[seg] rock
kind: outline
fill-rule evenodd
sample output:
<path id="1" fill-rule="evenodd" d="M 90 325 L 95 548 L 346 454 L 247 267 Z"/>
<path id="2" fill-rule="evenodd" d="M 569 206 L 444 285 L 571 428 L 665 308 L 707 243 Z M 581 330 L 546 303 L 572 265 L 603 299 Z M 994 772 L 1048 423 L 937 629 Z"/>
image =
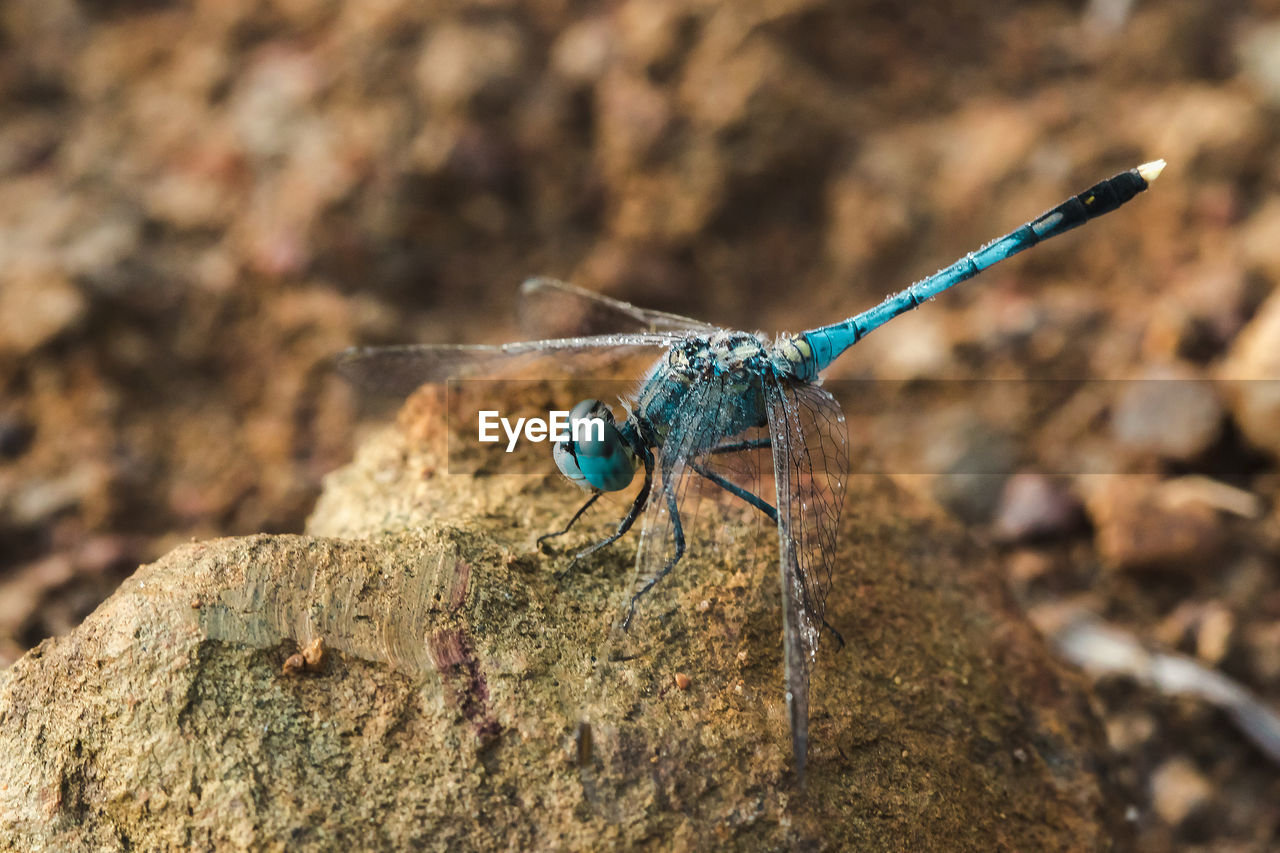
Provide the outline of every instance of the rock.
<path id="1" fill-rule="evenodd" d="M 35 435 L 35 426 L 22 414 L 16 410 L 0 411 L 0 459 L 11 460 L 18 458 L 28 450 Z"/>
<path id="2" fill-rule="evenodd" d="M 1213 785 L 1190 760 L 1185 758 L 1173 758 L 1156 769 L 1151 778 L 1151 793 L 1154 810 L 1169 825 L 1176 827 L 1198 811 L 1204 809 L 1211 800 L 1213 793 Z"/>
<path id="3" fill-rule="evenodd" d="M 1206 502 L 1185 500 L 1185 490 L 1175 486 L 1170 488 L 1149 477 L 1120 475 L 1107 478 L 1086 500 L 1087 509 L 1096 529 L 1096 545 L 1103 559 L 1121 569 L 1177 569 L 1211 571 L 1216 565 L 1215 560 L 1225 542 L 1225 530 L 1216 510 Z"/>
<path id="4" fill-rule="evenodd" d="M 1253 444 L 1276 456 L 1280 456 L 1280 339 L 1280 293 L 1271 296 L 1237 338 L 1218 372 L 1235 419 L 1246 436 Z"/>
<path id="5" fill-rule="evenodd" d="M 1235 617 L 1230 609 L 1218 601 L 1201 602 L 1185 601 L 1161 620 L 1154 630 L 1154 636 L 1161 645 L 1168 648 L 1176 648 L 1183 645 L 1185 640 L 1190 639 L 1194 641 L 1196 657 L 1205 664 L 1216 667 L 1221 665 L 1231 648 L 1235 629 Z"/>
<path id="6" fill-rule="evenodd" d="M 1189 370 L 1167 367 L 1150 371 L 1143 378 L 1120 384 L 1123 390 L 1112 414 L 1111 429 L 1117 442 L 1135 452 L 1184 461 L 1192 459 L 1206 451 L 1220 435 L 1224 409 L 1211 385 Z"/>
<path id="7" fill-rule="evenodd" d="M 449 21 L 440 25 L 432 32 L 419 61 L 416 74 L 419 85 L 431 103 L 445 109 L 464 104 L 475 98 L 502 94 L 517 83 L 524 68 L 524 34 L 513 25 L 502 23 L 482 24 L 462 24 Z"/>
<path id="8" fill-rule="evenodd" d="M 7 351 L 20 355 L 27 355 L 70 329 L 83 318 L 86 308 L 85 300 L 79 289 L 60 272 L 51 268 L 36 266 L 0 271 L 0 353 Z"/>
<path id="9" fill-rule="evenodd" d="M 550 51 L 550 66 L 557 74 L 577 85 L 588 86 L 594 83 L 604 72 L 611 62 L 614 51 L 614 34 L 608 20 L 602 16 L 578 21 L 572 24 L 557 37 Z"/>
<path id="10" fill-rule="evenodd" d="M 1280 680 L 1280 620 L 1272 620 L 1258 623 L 1248 628 L 1243 641 L 1249 653 L 1252 670 L 1257 673 L 1258 681 L 1271 685 Z"/>
<path id="11" fill-rule="evenodd" d="M 1271 104 L 1280 106 L 1280 24 L 1270 23 L 1249 28 L 1243 33 L 1236 50 L 1242 72 Z"/>
<path id="12" fill-rule="evenodd" d="M 933 479 L 931 491 L 934 499 L 959 518 L 970 523 L 988 522 L 999 507 L 1007 480 L 1017 466 L 1018 450 L 1014 441 L 1005 433 L 978 419 L 963 416 L 959 418 L 939 418 L 940 430 L 935 442 L 923 451 L 927 470 L 940 472 Z"/>
<path id="13" fill-rule="evenodd" d="M 993 521 L 993 533 L 998 539 L 1011 542 L 1065 534 L 1079 527 L 1083 519 L 1082 508 L 1079 501 L 1062 485 L 1043 475 L 1031 472 L 1024 472 L 1015 475 L 1006 481 L 1000 503 Z"/>
<path id="14" fill-rule="evenodd" d="M 53 478 L 34 478 L 21 484 L 9 502 L 8 515 L 13 524 L 23 526 L 33 526 L 62 512 L 90 500 L 94 494 L 102 491 L 108 481 L 109 472 L 95 462 L 83 462 Z"/>
<path id="15" fill-rule="evenodd" d="M 698 549 L 642 603 L 649 627 L 624 639 L 630 655 L 609 659 L 606 628 L 626 592 L 633 547 L 621 544 L 567 573 L 565 557 L 540 554 L 532 540 L 570 515 L 579 495 L 555 478 L 447 475 L 438 399 L 422 394 L 347 467 L 331 476 L 305 536 L 256 536 L 187 545 L 139 571 L 72 634 L 44 642 L 0 676 L 0 849 L 142 848 L 441 849 L 478 848 L 986 849 L 996 837 L 1012 849 L 1113 849 L 1119 800 L 1099 773 L 1105 746 L 1081 681 L 1059 666 L 1004 592 L 997 569 L 958 528 L 879 477 L 853 477 L 827 616 L 848 644 L 823 643 L 814 672 L 807 784 L 795 786 L 782 690 L 778 606 L 768 526 Z M 725 521 L 705 510 L 689 530 L 692 543 L 707 542 Z M 323 639 L 323 665 L 282 668 L 291 655 Z M 593 511 L 566 551 L 611 522 Z"/>

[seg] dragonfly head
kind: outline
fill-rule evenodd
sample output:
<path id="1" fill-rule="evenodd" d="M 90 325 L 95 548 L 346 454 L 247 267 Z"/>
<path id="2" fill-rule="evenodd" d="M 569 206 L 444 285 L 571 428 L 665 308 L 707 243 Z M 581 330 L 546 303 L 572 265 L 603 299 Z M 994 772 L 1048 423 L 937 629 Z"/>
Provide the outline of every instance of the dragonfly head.
<path id="1" fill-rule="evenodd" d="M 576 405 L 569 414 L 570 426 L 568 439 L 553 444 L 553 457 L 562 474 L 585 490 L 618 491 L 629 485 L 638 466 L 636 454 L 620 432 L 609 407 L 599 400 L 587 399 Z"/>

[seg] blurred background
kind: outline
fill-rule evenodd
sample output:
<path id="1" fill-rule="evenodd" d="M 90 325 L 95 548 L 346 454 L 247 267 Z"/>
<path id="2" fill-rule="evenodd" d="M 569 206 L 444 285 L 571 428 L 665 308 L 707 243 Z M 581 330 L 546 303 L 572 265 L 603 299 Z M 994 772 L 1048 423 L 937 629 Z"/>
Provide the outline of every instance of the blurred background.
<path id="1" fill-rule="evenodd" d="M 516 337 L 515 288 L 529 274 L 551 275 L 627 300 L 736 327 L 797 331 L 853 314 L 1100 179 L 1159 156 L 1170 164 L 1155 188 L 1114 214 L 1003 265 L 870 337 L 839 363 L 839 378 L 895 381 L 894 400 L 932 379 L 934 392 L 888 412 L 846 398 L 858 463 L 892 472 L 998 547 L 1016 595 L 1043 625 L 1065 609 L 1094 614 L 1132 637 L 1228 676 L 1275 708 L 1280 690 L 1280 1 L 1024 2 L 757 0 L 722 5 L 691 0 L 441 2 L 301 0 L 8 0 L 0 5 L 0 667 L 48 636 L 69 631 L 133 569 L 188 538 L 301 530 L 326 473 L 350 459 L 359 423 L 355 395 L 331 374 L 326 358 L 350 344 L 422 341 L 497 342 Z M 1113 676 L 1098 680 L 1099 704 L 1142 850 L 1280 850 L 1280 770 L 1213 705 Z"/>

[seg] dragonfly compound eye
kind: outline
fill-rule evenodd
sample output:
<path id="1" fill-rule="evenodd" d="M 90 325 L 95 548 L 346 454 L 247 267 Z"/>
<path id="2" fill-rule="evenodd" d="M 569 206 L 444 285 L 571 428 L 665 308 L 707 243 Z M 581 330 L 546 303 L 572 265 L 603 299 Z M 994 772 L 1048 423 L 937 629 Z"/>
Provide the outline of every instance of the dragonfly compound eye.
<path id="1" fill-rule="evenodd" d="M 553 449 L 553 456 L 562 473 L 581 487 L 606 491 L 617 491 L 629 485 L 637 467 L 636 456 L 619 431 L 609 408 L 599 401 L 590 399 L 580 402 L 570 413 L 570 434 L 567 441 L 557 442 Z"/>

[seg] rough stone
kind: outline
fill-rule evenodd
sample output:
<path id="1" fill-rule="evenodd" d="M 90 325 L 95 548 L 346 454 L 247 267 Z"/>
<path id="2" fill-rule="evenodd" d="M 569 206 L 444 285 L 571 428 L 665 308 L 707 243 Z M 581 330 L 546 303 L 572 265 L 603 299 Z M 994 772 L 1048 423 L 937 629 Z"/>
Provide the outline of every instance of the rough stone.
<path id="1" fill-rule="evenodd" d="M 1089 514 L 1096 528 L 1096 545 L 1104 560 L 1121 569 L 1212 571 L 1225 540 L 1225 529 L 1216 509 L 1205 502 L 1185 499 L 1178 487 L 1171 488 L 1149 477 L 1133 475 L 1119 475 L 1105 478 L 1088 497 L 1086 503 Z"/>
<path id="2" fill-rule="evenodd" d="M 1252 443 L 1276 456 L 1280 456 L 1280 385 L 1280 316 L 1280 293 L 1271 297 L 1237 338 L 1219 372 L 1235 418 L 1241 429 Z"/>
<path id="3" fill-rule="evenodd" d="M 1134 452 L 1155 455 L 1178 460 L 1189 460 L 1206 451 L 1219 436 L 1223 418 L 1223 407 L 1213 387 L 1188 369 L 1167 367 L 1150 371 L 1140 380 L 1125 382 L 1111 422 L 1113 435 L 1119 444 Z"/>
<path id="4" fill-rule="evenodd" d="M 725 519 L 703 509 L 690 541 L 717 544 L 694 552 L 643 604 L 644 625 L 610 647 L 608 627 L 626 588 L 632 548 L 624 543 L 569 571 L 566 553 L 608 522 L 593 512 L 563 552 L 539 553 L 533 539 L 570 515 L 578 495 L 554 477 L 449 475 L 439 432 L 441 402 L 419 394 L 392 428 L 369 441 L 353 464 L 331 476 L 306 536 L 257 536 L 189 544 L 140 570 L 72 634 L 42 643 L 0 677 L 0 848 L 463 849 L 1112 849 L 1117 797 L 1099 774 L 1104 739 L 1078 678 L 1062 670 L 1004 592 L 995 565 L 955 526 L 879 477 L 852 477 L 828 617 L 848 645 L 823 644 L 814 673 L 808 782 L 796 786 L 782 698 L 778 603 L 766 526 L 725 536 Z M 320 638 L 323 664 L 281 672 L 287 659 Z"/>
<path id="5" fill-rule="evenodd" d="M 1020 472 L 1007 480 L 1000 504 L 993 520 L 993 534 L 1001 540 L 1012 542 L 1065 534 L 1079 527 L 1084 518 L 1080 502 L 1061 484 L 1044 475 L 1032 472 Z"/>
<path id="6" fill-rule="evenodd" d="M 37 266 L 4 271 L 0 276 L 0 354 L 9 351 L 18 355 L 26 355 L 65 332 L 81 320 L 86 309 L 84 296 L 64 275 L 51 268 Z"/>
<path id="7" fill-rule="evenodd" d="M 1172 826 L 1177 826 L 1197 812 L 1205 808 L 1212 799 L 1213 786 L 1200 770 L 1187 758 L 1174 758 L 1157 768 L 1152 777 L 1152 803 L 1155 810 L 1165 822 Z"/>

